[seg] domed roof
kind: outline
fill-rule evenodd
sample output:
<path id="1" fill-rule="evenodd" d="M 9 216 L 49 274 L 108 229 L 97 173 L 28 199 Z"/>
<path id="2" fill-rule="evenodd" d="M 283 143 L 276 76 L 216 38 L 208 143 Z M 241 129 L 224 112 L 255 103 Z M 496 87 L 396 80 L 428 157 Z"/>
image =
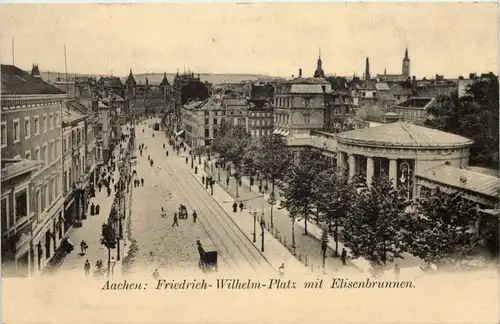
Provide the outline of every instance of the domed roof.
<path id="1" fill-rule="evenodd" d="M 338 143 L 347 143 L 371 145 L 383 146 L 428 147 L 444 147 L 467 146 L 471 145 L 473 141 L 467 138 L 458 135 L 437 130 L 404 122 L 397 122 L 379 126 L 355 130 L 337 134 Z"/>

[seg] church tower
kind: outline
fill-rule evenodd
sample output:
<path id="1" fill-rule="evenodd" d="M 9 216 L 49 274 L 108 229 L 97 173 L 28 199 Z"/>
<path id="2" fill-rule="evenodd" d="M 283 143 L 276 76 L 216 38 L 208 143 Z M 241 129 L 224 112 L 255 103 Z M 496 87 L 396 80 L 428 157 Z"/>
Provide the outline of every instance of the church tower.
<path id="1" fill-rule="evenodd" d="M 369 59 L 368 57 L 366 58 L 365 71 L 364 76 L 366 81 L 370 80 L 370 70 Z"/>
<path id="2" fill-rule="evenodd" d="M 408 50 L 406 47 L 405 56 L 402 63 L 402 73 L 405 78 L 409 78 L 410 76 L 410 60 L 408 54 Z"/>
<path id="3" fill-rule="evenodd" d="M 325 76 L 324 72 L 322 68 L 321 51 L 319 53 L 319 57 L 317 61 L 317 67 L 314 74 L 314 78 L 325 78 Z"/>

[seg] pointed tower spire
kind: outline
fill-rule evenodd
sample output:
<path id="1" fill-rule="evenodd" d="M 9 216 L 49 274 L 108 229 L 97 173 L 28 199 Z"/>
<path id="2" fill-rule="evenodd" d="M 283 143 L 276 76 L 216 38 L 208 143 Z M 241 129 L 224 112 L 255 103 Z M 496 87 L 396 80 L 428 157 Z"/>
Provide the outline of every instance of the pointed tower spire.
<path id="1" fill-rule="evenodd" d="M 365 80 L 370 80 L 370 72 L 369 57 L 367 57 L 366 60 L 365 70 L 364 77 Z"/>
<path id="2" fill-rule="evenodd" d="M 406 46 L 405 55 L 405 60 L 409 60 L 408 53 L 408 49 Z"/>

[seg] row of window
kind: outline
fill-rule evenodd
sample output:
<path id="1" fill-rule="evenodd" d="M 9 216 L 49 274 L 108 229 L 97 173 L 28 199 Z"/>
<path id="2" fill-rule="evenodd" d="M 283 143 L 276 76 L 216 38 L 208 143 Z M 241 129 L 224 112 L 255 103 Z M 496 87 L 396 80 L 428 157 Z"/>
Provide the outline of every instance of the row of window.
<path id="1" fill-rule="evenodd" d="M 273 113 L 271 112 L 251 112 L 251 117 L 272 117 Z"/>
<path id="2" fill-rule="evenodd" d="M 28 211 L 29 206 L 28 187 L 22 189 L 14 191 L 14 195 L 9 194 L 1 198 L 1 222 L 2 234 L 9 230 L 11 228 L 15 226 L 18 221 L 27 216 L 28 216 L 29 210 Z"/>
<path id="3" fill-rule="evenodd" d="M 40 126 L 40 122 L 39 115 L 32 116 L 26 117 L 24 119 L 23 127 L 21 127 L 21 118 L 16 118 L 12 120 L 12 141 L 14 144 L 20 142 L 23 135 L 25 139 L 29 139 L 31 135 L 36 136 L 40 134 L 40 132 L 44 133 L 54 129 L 60 127 L 60 118 L 59 111 L 55 113 L 50 113 L 47 119 L 47 114 L 43 114 L 42 119 L 42 129 Z M 8 145 L 8 140 L 7 121 L 1 121 L 1 147 L 3 148 Z M 31 118 L 33 118 L 33 123 L 31 123 Z"/>
<path id="4" fill-rule="evenodd" d="M 272 121 L 267 119 L 264 120 L 262 119 L 257 120 L 253 119 L 252 121 L 251 119 L 251 125 L 254 126 L 258 125 L 259 126 L 270 126 L 272 125 Z"/>
<path id="5" fill-rule="evenodd" d="M 268 129 L 253 129 L 255 130 L 251 130 L 251 136 L 254 137 L 259 137 L 271 135 L 272 130 Z"/>
<path id="6" fill-rule="evenodd" d="M 220 111 L 214 110 L 216 111 L 205 111 L 204 114 L 205 117 L 209 117 L 211 115 L 216 116 L 214 117 L 221 116 L 226 116 L 226 111 Z M 233 116 L 235 112 L 236 111 L 229 111 L 227 115 L 229 116 Z M 212 114 L 209 113 L 212 112 Z"/>
<path id="7" fill-rule="evenodd" d="M 61 138 L 59 137 L 55 140 L 51 140 L 45 143 L 41 146 L 34 147 L 34 155 L 31 154 L 31 150 L 25 151 L 25 159 L 31 159 L 41 161 L 43 161 L 46 166 L 58 158 L 61 154 Z"/>

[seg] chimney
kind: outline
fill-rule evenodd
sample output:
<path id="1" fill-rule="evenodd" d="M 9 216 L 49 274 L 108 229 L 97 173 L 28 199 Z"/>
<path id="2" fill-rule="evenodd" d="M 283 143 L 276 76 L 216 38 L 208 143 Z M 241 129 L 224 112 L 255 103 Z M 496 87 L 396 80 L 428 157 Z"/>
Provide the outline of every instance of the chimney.
<path id="1" fill-rule="evenodd" d="M 303 69 L 299 68 L 299 76 L 297 77 L 301 78 L 302 76 L 302 70 Z"/>

